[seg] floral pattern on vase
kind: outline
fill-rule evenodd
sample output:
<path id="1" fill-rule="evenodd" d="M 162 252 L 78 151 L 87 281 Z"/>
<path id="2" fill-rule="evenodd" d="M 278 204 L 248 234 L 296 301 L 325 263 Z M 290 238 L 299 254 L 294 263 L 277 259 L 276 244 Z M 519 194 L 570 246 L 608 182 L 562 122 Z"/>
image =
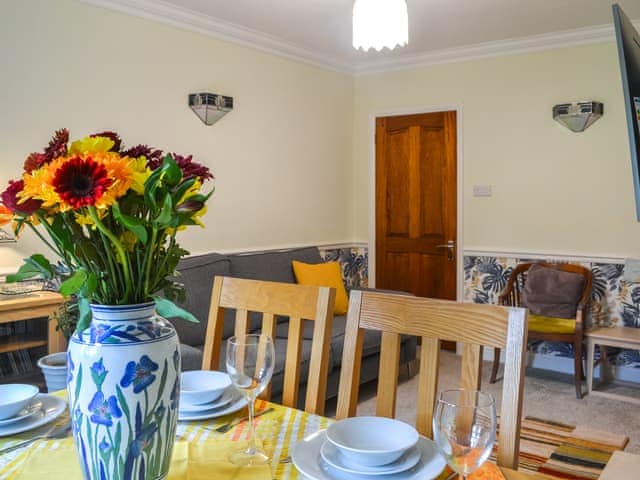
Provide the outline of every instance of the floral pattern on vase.
<path id="1" fill-rule="evenodd" d="M 177 335 L 171 324 L 156 316 L 153 303 L 130 306 L 92 306 L 93 319 L 90 327 L 80 334 L 75 334 L 70 341 L 68 353 L 69 363 L 68 393 L 74 438 L 85 480 L 152 480 L 165 478 L 169 467 L 177 422 L 178 411 L 180 360 Z"/>

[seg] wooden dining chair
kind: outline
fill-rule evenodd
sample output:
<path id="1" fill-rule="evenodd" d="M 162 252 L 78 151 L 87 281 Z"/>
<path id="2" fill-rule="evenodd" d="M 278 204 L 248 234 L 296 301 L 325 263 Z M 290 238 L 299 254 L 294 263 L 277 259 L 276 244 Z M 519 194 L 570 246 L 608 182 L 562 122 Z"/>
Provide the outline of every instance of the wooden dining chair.
<path id="1" fill-rule="evenodd" d="M 330 344 L 335 298 L 335 288 L 243 279 L 220 276 L 216 276 L 213 283 L 211 302 L 204 346 L 202 369 L 218 370 L 219 366 L 225 315 L 225 309 L 236 309 L 234 335 L 241 335 L 249 332 L 251 312 L 262 313 L 262 326 L 261 331 L 275 339 L 277 316 L 288 317 L 288 332 L 282 401 L 282 405 L 297 408 L 301 369 L 301 361 L 304 320 L 312 320 L 314 324 L 305 403 L 305 412 L 323 415 L 325 406 Z M 271 395 L 270 385 L 259 397 L 269 400 Z"/>
<path id="2" fill-rule="evenodd" d="M 558 271 L 581 275 L 583 279 L 582 290 L 576 300 L 577 304 L 574 318 L 559 318 L 552 316 L 546 316 L 529 314 L 528 335 L 528 341 L 540 340 L 544 341 L 568 343 L 573 344 L 574 356 L 574 378 L 576 397 L 582 399 L 582 382 L 583 378 L 582 357 L 585 326 L 585 321 L 590 305 L 592 286 L 592 273 L 590 269 L 579 265 L 564 263 L 538 262 L 530 262 L 517 265 L 511 273 L 505 289 L 498 298 L 498 305 L 521 307 L 521 298 L 525 288 L 528 273 L 532 266 L 536 265 Z M 500 349 L 495 349 L 490 383 L 496 383 L 500 362 Z"/>
<path id="3" fill-rule="evenodd" d="M 358 396 L 361 353 L 364 329 L 382 330 L 380 361 L 375 415 L 394 418 L 395 414 L 399 356 L 400 335 L 414 335 L 422 337 L 419 371 L 416 428 L 423 435 L 432 437 L 432 419 L 436 401 L 440 347 L 440 341 L 462 342 L 461 388 L 480 389 L 483 346 L 506 348 L 505 387 L 503 387 L 497 462 L 501 466 L 517 469 L 518 461 L 527 324 L 527 313 L 525 309 L 482 304 L 468 304 L 449 301 L 371 292 L 351 291 L 345 335 L 345 342 L 336 417 L 340 419 L 356 415 Z"/>

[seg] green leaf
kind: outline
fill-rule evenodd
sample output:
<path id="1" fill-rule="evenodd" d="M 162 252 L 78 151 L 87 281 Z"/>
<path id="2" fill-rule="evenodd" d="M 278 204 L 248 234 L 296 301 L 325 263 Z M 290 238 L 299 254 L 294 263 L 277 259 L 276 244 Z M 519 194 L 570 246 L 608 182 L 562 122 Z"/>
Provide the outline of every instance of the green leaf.
<path id="1" fill-rule="evenodd" d="M 84 297 L 91 298 L 93 294 L 97 291 L 98 285 L 98 277 L 96 273 L 90 272 L 87 277 L 86 282 L 82 290 Z"/>
<path id="2" fill-rule="evenodd" d="M 146 245 L 148 240 L 148 234 L 146 229 L 142 221 L 134 217 L 122 213 L 117 203 L 114 203 L 112 207 L 113 212 L 115 219 L 125 227 L 125 228 L 133 233 L 143 245 Z"/>
<path id="3" fill-rule="evenodd" d="M 64 296 L 69 296 L 77 293 L 82 289 L 84 285 L 87 280 L 87 275 L 86 271 L 82 270 L 76 270 L 72 276 L 63 282 L 60 286 L 60 293 Z"/>
<path id="4" fill-rule="evenodd" d="M 40 270 L 29 264 L 24 263 L 15 274 L 10 274 L 6 276 L 5 281 L 8 283 L 19 282 L 31 278 L 35 277 L 41 274 Z"/>
<path id="5" fill-rule="evenodd" d="M 157 169 L 149 176 L 145 182 L 145 189 L 144 191 L 145 203 L 151 206 L 153 210 L 157 209 L 156 193 L 161 176 L 162 173 L 160 169 Z"/>
<path id="6" fill-rule="evenodd" d="M 182 199 L 182 198 L 186 193 L 195 183 L 197 179 L 196 177 L 192 177 L 184 182 L 178 186 L 173 194 L 174 203 L 179 203 Z"/>
<path id="7" fill-rule="evenodd" d="M 81 332 L 87 328 L 91 322 L 91 312 L 88 299 L 84 297 L 79 297 L 78 300 L 79 315 L 77 324 L 76 329 L 77 332 Z"/>
<path id="8" fill-rule="evenodd" d="M 64 221 L 63 215 L 55 215 L 50 227 L 53 230 L 60 241 L 64 250 L 68 252 L 73 250 L 73 245 L 72 236 Z"/>
<path id="9" fill-rule="evenodd" d="M 199 323 L 199 320 L 189 312 L 179 307 L 169 300 L 161 297 L 154 297 L 156 308 L 158 314 L 166 318 L 177 317 L 182 318 L 188 321 L 195 323 Z"/>
<path id="10" fill-rule="evenodd" d="M 20 281 L 38 276 L 45 279 L 51 279 L 54 275 L 54 269 L 50 262 L 41 254 L 35 254 L 30 257 L 24 259 L 24 263 L 15 274 L 7 275 L 6 280 L 9 283 Z"/>
<path id="11" fill-rule="evenodd" d="M 158 217 L 154 220 L 154 224 L 159 228 L 166 228 L 171 222 L 173 215 L 173 202 L 171 197 L 168 193 L 164 199 L 163 206 L 161 211 Z"/>
<path id="12" fill-rule="evenodd" d="M 174 186 L 178 185 L 182 179 L 182 171 L 175 161 L 171 155 L 167 154 L 163 159 L 161 170 L 163 174 L 163 179 L 167 185 Z"/>

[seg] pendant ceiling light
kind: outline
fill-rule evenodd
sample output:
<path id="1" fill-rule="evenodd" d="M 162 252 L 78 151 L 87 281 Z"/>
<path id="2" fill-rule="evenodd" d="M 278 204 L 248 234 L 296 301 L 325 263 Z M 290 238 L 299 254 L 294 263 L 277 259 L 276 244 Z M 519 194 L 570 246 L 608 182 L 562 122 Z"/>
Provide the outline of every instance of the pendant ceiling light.
<path id="1" fill-rule="evenodd" d="M 386 47 L 393 50 L 396 46 L 405 46 L 408 42 L 408 17 L 406 0 L 356 0 L 353 9 L 353 48 L 367 50 L 373 48 L 379 51 Z"/>

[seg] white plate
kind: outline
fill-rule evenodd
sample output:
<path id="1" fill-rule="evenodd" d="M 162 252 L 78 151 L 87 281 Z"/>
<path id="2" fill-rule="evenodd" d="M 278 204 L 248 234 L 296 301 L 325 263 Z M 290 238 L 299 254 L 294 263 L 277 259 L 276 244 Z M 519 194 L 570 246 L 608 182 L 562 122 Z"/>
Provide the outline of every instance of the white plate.
<path id="1" fill-rule="evenodd" d="M 23 420 L 37 413 L 41 410 L 42 406 L 42 402 L 39 400 L 35 400 L 36 396 L 31 403 L 21 410 L 13 417 L 7 418 L 9 419 L 0 420 L 0 426 L 4 426 L 18 421 Z"/>
<path id="2" fill-rule="evenodd" d="M 227 405 L 214 409 L 207 410 L 203 412 L 190 412 L 190 413 L 179 411 L 178 421 L 189 421 L 202 420 L 219 417 L 237 412 L 247 405 L 246 397 L 242 396 L 238 393 L 233 400 Z"/>
<path id="3" fill-rule="evenodd" d="M 412 447 L 397 460 L 388 464 L 374 467 L 370 466 L 362 466 L 349 461 L 340 451 L 335 445 L 328 441 L 321 446 L 321 456 L 324 461 L 331 466 L 345 472 L 363 475 L 384 475 L 397 473 L 405 471 L 413 467 L 420 461 L 421 455 L 421 450 L 416 446 Z"/>
<path id="4" fill-rule="evenodd" d="M 292 461 L 298 470 L 311 480 L 364 480 L 372 478 L 368 475 L 348 473 L 337 469 L 331 466 L 322 459 L 320 452 L 322 446 L 326 440 L 326 430 L 321 430 L 309 436 L 294 446 L 291 456 Z M 421 458 L 415 466 L 402 472 L 378 477 L 387 480 L 428 480 L 436 478 L 444 468 L 446 464 L 444 458 L 440 455 L 434 442 L 421 436 L 418 442 L 417 446 L 421 453 Z"/>
<path id="5" fill-rule="evenodd" d="M 237 390 L 233 387 L 229 387 L 224 392 L 219 399 L 213 402 L 199 405 L 194 405 L 187 402 L 184 399 L 180 398 L 179 411 L 182 413 L 203 413 L 209 410 L 220 408 L 228 404 L 238 396 Z"/>
<path id="6" fill-rule="evenodd" d="M 42 407 L 37 413 L 18 422 L 4 426 L 0 426 L 0 437 L 14 435 L 19 433 L 37 428 L 53 421 L 65 411 L 67 404 L 65 400 L 56 396 L 47 394 L 38 394 L 34 399 L 42 402 Z"/>

